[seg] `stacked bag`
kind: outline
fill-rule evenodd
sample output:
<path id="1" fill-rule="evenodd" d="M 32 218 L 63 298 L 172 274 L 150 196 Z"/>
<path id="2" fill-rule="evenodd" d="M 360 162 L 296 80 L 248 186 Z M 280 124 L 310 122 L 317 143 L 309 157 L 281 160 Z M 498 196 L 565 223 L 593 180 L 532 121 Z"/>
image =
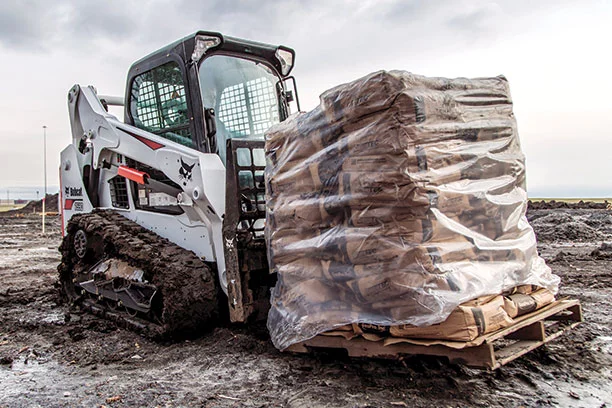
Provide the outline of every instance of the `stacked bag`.
<path id="1" fill-rule="evenodd" d="M 555 293 L 559 282 L 537 253 L 535 236 L 525 217 L 527 205 L 524 158 L 520 148 L 507 81 L 502 77 L 482 79 L 427 78 L 400 71 L 380 71 L 323 93 L 319 107 L 307 113 L 298 113 L 266 132 L 266 192 L 267 212 L 266 233 L 270 270 L 279 276 L 272 294 L 268 325 L 273 342 L 279 349 L 345 325 L 358 323 L 388 327 L 427 326 L 444 321 L 461 304 L 488 295 L 497 295 L 522 285 L 534 285 Z"/>

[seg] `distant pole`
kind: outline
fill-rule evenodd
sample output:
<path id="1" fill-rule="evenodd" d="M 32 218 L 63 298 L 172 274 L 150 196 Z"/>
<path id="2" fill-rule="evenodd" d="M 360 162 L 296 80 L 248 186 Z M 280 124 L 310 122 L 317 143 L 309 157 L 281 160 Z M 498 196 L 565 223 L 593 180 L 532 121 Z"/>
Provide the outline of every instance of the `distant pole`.
<path id="1" fill-rule="evenodd" d="M 42 201 L 42 234 L 45 235 L 45 225 L 46 207 L 47 185 L 47 180 L 46 157 L 46 132 L 47 126 L 43 124 L 43 137 L 44 141 L 43 146 L 44 151 L 43 154 L 44 178 L 44 193 Z"/>

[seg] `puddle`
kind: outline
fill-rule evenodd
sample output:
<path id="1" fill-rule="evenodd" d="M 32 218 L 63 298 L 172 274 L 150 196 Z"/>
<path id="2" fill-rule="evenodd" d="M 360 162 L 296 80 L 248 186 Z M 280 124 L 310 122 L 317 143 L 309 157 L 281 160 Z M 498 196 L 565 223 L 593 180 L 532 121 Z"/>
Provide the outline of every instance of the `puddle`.
<path id="1" fill-rule="evenodd" d="M 559 381 L 552 383 L 541 384 L 544 392 L 553 394 L 553 400 L 556 405 L 564 407 L 573 407 L 577 408 L 588 407 L 601 407 L 612 401 L 612 389 L 609 383 L 601 382 L 596 380 L 591 382 L 581 382 L 575 381 L 567 382 Z M 603 373 L 602 378 L 609 377 L 610 369 Z"/>
<path id="2" fill-rule="evenodd" d="M 32 358 L 20 357 L 14 361 L 10 367 L 0 366 L 0 406 L 16 406 L 41 407 L 56 406 L 62 403 L 73 406 L 80 397 L 79 390 L 82 386 L 64 368 L 53 361 L 47 361 L 42 358 Z"/>
<path id="3" fill-rule="evenodd" d="M 593 340 L 592 348 L 597 349 L 598 349 L 605 353 L 610 354 L 612 355 L 612 336 L 601 336 Z"/>
<path id="4" fill-rule="evenodd" d="M 65 317 L 63 312 L 59 311 L 52 311 L 54 312 L 46 313 L 40 320 L 41 322 L 49 324 L 62 325 L 65 323 Z"/>

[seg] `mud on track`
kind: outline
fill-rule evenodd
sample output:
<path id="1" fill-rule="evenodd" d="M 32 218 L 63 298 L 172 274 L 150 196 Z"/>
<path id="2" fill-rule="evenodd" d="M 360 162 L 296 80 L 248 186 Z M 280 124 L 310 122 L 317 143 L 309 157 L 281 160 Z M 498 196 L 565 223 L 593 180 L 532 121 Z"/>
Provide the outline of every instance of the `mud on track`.
<path id="1" fill-rule="evenodd" d="M 157 344 L 92 316 L 58 305 L 54 286 L 57 276 L 56 267 L 59 260 L 59 219 L 52 219 L 51 235 L 40 237 L 40 217 L 0 217 L 0 407 L 100 407 L 139 406 L 256 407 L 285 407 L 520 406 L 612 406 L 612 258 L 605 242 L 612 243 L 612 211 L 599 209 L 533 209 L 529 215 L 541 238 L 540 251 L 562 279 L 561 294 L 579 298 L 582 302 L 587 322 L 567 336 L 494 372 L 485 372 L 448 364 L 436 358 L 410 358 L 400 362 L 377 360 L 351 360 L 339 355 L 295 356 L 277 352 L 267 338 L 265 327 L 230 327 L 218 328 L 196 340 L 172 344 Z"/>

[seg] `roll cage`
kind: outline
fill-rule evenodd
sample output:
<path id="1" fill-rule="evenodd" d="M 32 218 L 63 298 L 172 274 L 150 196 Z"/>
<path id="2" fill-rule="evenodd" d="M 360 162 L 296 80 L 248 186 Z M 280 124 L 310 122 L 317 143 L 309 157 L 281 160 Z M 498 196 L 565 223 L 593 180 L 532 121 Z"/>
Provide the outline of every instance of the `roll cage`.
<path id="1" fill-rule="evenodd" d="M 220 150 L 215 137 L 216 130 L 211 115 L 203 105 L 198 69 L 201 63 L 211 56 L 220 55 L 235 57 L 262 63 L 274 72 L 279 77 L 278 90 L 280 105 L 280 121 L 286 117 L 288 110 L 288 101 L 286 95 L 284 81 L 288 79 L 293 65 L 287 70 L 277 55 L 279 50 L 290 54 L 293 62 L 295 58 L 294 50 L 286 47 L 277 46 L 226 36 L 216 32 L 199 31 L 152 53 L 136 62 L 130 67 L 127 78 L 125 101 L 125 122 L 206 153 L 216 153 Z M 172 66 L 175 75 L 164 77 L 174 79 L 174 83 L 155 88 L 162 88 L 173 85 L 175 89 L 166 91 L 162 90 L 151 91 L 150 101 L 136 107 L 140 95 L 135 92 L 139 81 L 152 80 L 162 66 Z M 194 59 L 194 52 L 198 47 L 198 39 L 204 37 L 219 38 L 219 44 L 207 50 L 200 58 Z M 144 106 L 151 103 L 155 105 L 146 110 Z M 147 118 L 143 122 L 137 113 Z M 159 126 L 150 126 L 155 121 Z M 138 112 L 137 108 L 141 109 L 145 114 Z"/>

